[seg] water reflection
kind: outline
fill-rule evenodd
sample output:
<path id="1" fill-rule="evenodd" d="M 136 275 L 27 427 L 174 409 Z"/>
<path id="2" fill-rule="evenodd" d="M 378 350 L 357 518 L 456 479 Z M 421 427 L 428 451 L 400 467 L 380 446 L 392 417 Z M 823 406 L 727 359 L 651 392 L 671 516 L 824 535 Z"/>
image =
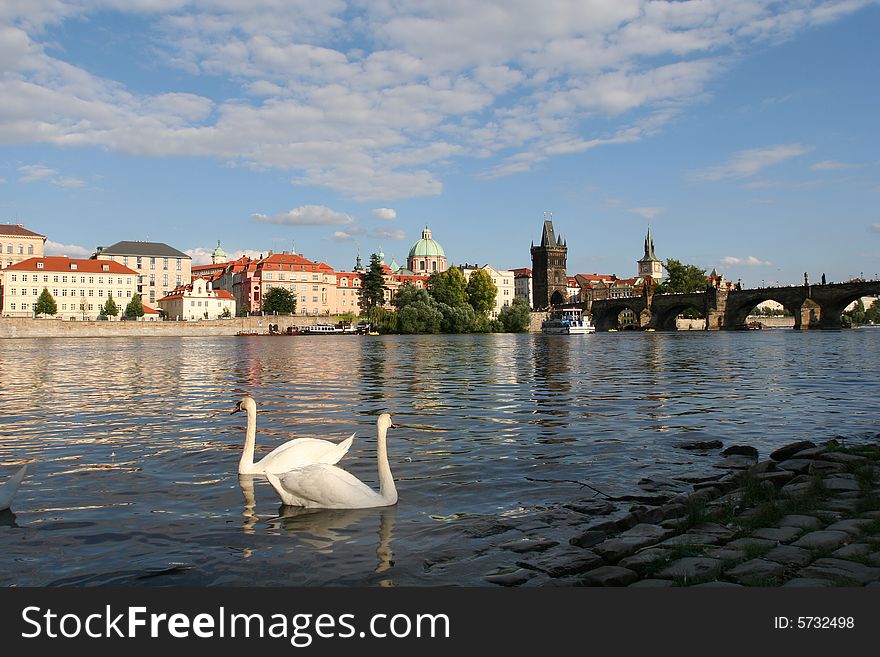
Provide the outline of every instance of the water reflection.
<path id="1" fill-rule="evenodd" d="M 641 478 L 675 476 L 684 467 L 711 467 L 711 458 L 670 449 L 684 433 L 752 444 L 764 455 L 793 439 L 875 435 L 880 406 L 880 330 L 840 332 L 733 332 L 722 334 L 598 334 L 576 339 L 536 335 L 382 336 L 336 340 L 316 337 L 71 340 L 0 340 L 0 463 L 40 462 L 39 476 L 24 480 L 17 516 L 0 515 L 0 554 L 22 568 L 0 570 L 0 584 L 112 583 L 115 573 L 161 571 L 173 562 L 193 565 L 173 575 L 174 583 L 248 585 L 279 583 L 384 585 L 417 584 L 480 583 L 484 571 L 476 554 L 491 549 L 493 538 L 462 542 L 462 518 L 525 517 L 583 497 L 578 480 L 612 495 L 636 494 Z M 376 488 L 375 414 L 388 410 L 402 427 L 390 435 L 389 451 L 402 506 L 363 514 L 277 511 L 275 496 L 252 476 L 236 478 L 245 427 L 227 413 L 245 391 L 260 402 L 259 451 L 263 454 L 293 437 L 341 440 L 356 431 L 358 435 L 342 467 Z M 39 487 L 39 502 L 27 501 Z"/>

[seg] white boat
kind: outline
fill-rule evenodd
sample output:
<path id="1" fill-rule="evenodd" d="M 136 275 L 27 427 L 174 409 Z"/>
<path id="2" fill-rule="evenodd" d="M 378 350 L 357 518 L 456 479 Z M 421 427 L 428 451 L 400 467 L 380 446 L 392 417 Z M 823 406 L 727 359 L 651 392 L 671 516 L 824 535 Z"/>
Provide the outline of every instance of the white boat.
<path id="1" fill-rule="evenodd" d="M 596 331 L 595 327 L 591 322 L 588 316 L 583 315 L 583 311 L 579 308 L 574 307 L 570 308 L 564 308 L 553 311 L 550 318 L 542 322 L 542 333 L 546 334 L 569 335 L 594 333 Z"/>

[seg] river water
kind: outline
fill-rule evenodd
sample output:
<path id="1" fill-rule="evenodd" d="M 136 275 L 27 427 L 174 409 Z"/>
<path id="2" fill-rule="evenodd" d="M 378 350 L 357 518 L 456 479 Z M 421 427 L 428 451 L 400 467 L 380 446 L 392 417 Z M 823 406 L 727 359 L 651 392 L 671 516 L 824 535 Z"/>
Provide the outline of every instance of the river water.
<path id="1" fill-rule="evenodd" d="M 678 441 L 715 439 L 758 447 L 762 459 L 777 446 L 799 439 L 873 439 L 880 429 L 880 330 L 778 331 L 593 334 L 589 336 L 496 335 L 445 336 L 53 339 L 0 340 L 0 481 L 5 481 L 19 462 L 33 462 L 11 512 L 0 513 L 0 585 L 479 585 L 483 576 L 513 563 L 516 557 L 498 546 L 517 537 L 556 533 L 561 542 L 588 518 L 559 515 L 565 503 L 591 498 L 594 489 L 611 496 L 645 494 L 644 480 L 706 475 L 719 458 L 717 451 L 695 452 L 673 448 Z M 375 418 L 389 411 L 398 427 L 389 432 L 389 454 L 401 501 L 385 510 L 305 512 L 280 505 L 266 479 L 237 476 L 246 419 L 228 413 L 245 392 L 258 401 L 257 456 L 291 437 L 344 438 L 356 430 L 358 437 L 341 466 L 375 487 Z M 559 529 L 552 518 L 568 518 Z"/>

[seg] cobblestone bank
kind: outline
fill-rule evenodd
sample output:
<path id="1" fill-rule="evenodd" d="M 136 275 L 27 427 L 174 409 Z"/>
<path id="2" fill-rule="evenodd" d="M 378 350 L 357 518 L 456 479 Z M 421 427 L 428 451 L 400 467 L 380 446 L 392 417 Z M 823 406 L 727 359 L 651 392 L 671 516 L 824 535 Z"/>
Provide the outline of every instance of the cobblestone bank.
<path id="1" fill-rule="evenodd" d="M 598 497 L 569 505 L 567 510 L 592 520 L 562 523 L 571 533 L 567 543 L 546 537 L 539 528 L 499 545 L 512 559 L 484 577 L 486 582 L 506 586 L 625 586 L 648 587 L 691 586 L 735 587 L 740 586 L 880 586 L 880 447 L 871 444 L 844 449 L 834 441 L 818 446 L 805 440 L 776 450 L 767 461 L 758 462 L 755 448 L 737 445 L 722 452 L 726 472 L 694 484 L 693 493 L 670 497 L 661 504 L 635 506 L 628 515 L 616 520 L 598 520 L 611 505 Z M 694 444 L 692 449 L 709 449 L 718 445 Z"/>

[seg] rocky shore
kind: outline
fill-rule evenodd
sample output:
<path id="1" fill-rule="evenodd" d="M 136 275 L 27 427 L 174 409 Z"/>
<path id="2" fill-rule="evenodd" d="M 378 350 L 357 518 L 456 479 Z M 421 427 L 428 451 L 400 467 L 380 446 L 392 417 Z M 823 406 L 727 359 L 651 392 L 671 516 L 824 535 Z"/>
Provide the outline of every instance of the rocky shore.
<path id="1" fill-rule="evenodd" d="M 692 483 L 693 491 L 687 494 L 663 494 L 670 482 L 643 481 L 643 488 L 656 492 L 636 500 L 624 517 L 611 519 L 619 501 L 599 494 L 545 514 L 545 530 L 539 524 L 511 539 L 501 527 L 496 545 L 511 561 L 484 575 L 484 582 L 504 586 L 624 586 L 647 587 L 692 586 L 734 587 L 743 586 L 823 587 L 834 586 L 880 586 L 880 447 L 876 443 L 846 447 L 833 440 L 819 446 L 806 440 L 779 448 L 759 463 L 757 450 L 749 446 L 731 446 L 720 453 L 719 472 Z M 719 450 L 720 442 L 678 443 L 680 449 Z"/>

